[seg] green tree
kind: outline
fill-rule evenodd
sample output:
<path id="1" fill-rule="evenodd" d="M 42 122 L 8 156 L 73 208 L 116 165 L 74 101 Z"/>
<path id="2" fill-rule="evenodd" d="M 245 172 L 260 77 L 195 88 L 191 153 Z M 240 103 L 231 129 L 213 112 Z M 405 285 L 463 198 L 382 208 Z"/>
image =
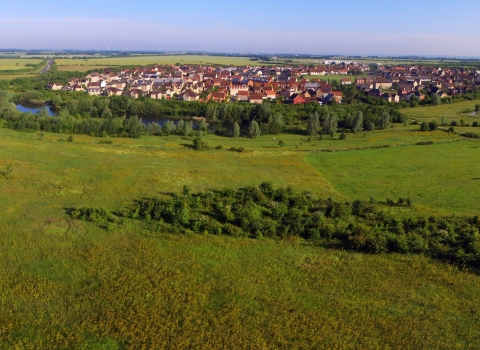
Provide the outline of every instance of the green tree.
<path id="1" fill-rule="evenodd" d="M 363 129 L 363 113 L 362 111 L 358 111 L 353 123 L 353 125 L 352 132 L 357 133 L 362 131 Z"/>
<path id="2" fill-rule="evenodd" d="M 428 124 L 429 130 L 433 131 L 438 129 L 438 126 L 436 121 L 432 121 Z"/>
<path id="3" fill-rule="evenodd" d="M 388 128 L 390 124 L 390 116 L 388 112 L 386 111 L 385 110 L 382 114 L 381 121 L 381 129 L 383 129 L 383 130 Z"/>
<path id="4" fill-rule="evenodd" d="M 236 121 L 233 125 L 233 138 L 238 138 L 240 134 L 240 127 L 238 123 Z"/>
<path id="5" fill-rule="evenodd" d="M 278 143 L 278 144 L 282 149 L 286 144 L 284 140 L 280 140 Z"/>
<path id="6" fill-rule="evenodd" d="M 278 134 L 282 132 L 284 127 L 284 120 L 283 115 L 279 114 L 272 115 L 274 116 L 269 117 L 268 124 L 268 129 L 269 133 L 274 134 Z"/>
<path id="7" fill-rule="evenodd" d="M 320 125 L 319 116 L 317 112 L 312 113 L 314 114 L 310 114 L 308 121 L 307 130 L 307 134 L 310 136 L 315 136 L 318 134 L 320 127 Z"/>
<path id="8" fill-rule="evenodd" d="M 324 134 L 329 135 L 332 137 L 335 133 L 337 129 L 338 125 L 337 118 L 336 114 L 331 114 L 327 111 L 324 117 L 324 120 L 322 124 L 323 132 Z"/>
<path id="9" fill-rule="evenodd" d="M 258 124 L 254 119 L 250 124 L 248 131 L 248 134 L 250 138 L 257 138 L 260 134 L 260 129 Z"/>
<path id="10" fill-rule="evenodd" d="M 207 131 L 207 128 L 205 118 L 202 118 L 200 121 L 199 126 L 199 130 L 203 131 L 203 132 Z"/>
<path id="11" fill-rule="evenodd" d="M 420 125 L 420 131 L 427 131 L 429 130 L 429 126 L 426 122 L 422 122 Z"/>
<path id="12" fill-rule="evenodd" d="M 185 123 L 183 119 L 180 119 L 177 125 L 177 133 L 183 133 Z"/>
<path id="13" fill-rule="evenodd" d="M 441 97 L 435 93 L 431 95 L 431 99 L 432 105 L 437 106 L 441 104 Z"/>
<path id="14" fill-rule="evenodd" d="M 190 124 L 189 122 L 185 122 L 184 124 L 183 131 L 183 136 L 190 136 L 191 130 Z"/>
<path id="15" fill-rule="evenodd" d="M 448 121 L 446 116 L 442 116 L 441 123 L 442 126 L 444 126 L 448 125 Z"/>
<path id="16" fill-rule="evenodd" d="M 476 104 L 475 106 L 475 110 L 476 112 L 480 112 L 480 104 Z"/>

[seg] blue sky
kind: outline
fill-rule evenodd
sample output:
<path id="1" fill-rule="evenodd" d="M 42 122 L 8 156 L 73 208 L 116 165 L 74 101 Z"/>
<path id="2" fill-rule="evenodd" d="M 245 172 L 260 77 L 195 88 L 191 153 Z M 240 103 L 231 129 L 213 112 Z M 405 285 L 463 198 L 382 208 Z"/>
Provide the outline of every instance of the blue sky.
<path id="1" fill-rule="evenodd" d="M 23 0 L 10 2 L 0 10 L 0 48 L 37 49 L 41 48 L 64 49 L 80 49 L 181 50 L 195 50 L 219 52 L 292 53 L 327 54 L 480 56 L 480 28 L 475 21 L 480 9 L 480 0 L 447 1 L 443 0 L 411 0 L 383 2 L 369 0 L 357 1 L 301 2 L 264 0 L 224 1 L 164 1 L 144 0 L 140 1 L 108 0 L 96 1 L 84 0 L 73 3 L 65 0 Z"/>

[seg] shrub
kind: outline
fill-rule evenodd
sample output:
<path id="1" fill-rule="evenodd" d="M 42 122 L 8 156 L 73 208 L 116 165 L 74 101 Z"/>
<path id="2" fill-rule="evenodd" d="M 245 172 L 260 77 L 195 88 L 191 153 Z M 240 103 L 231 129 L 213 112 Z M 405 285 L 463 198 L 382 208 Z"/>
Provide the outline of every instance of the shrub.
<path id="1" fill-rule="evenodd" d="M 196 150 L 202 151 L 204 150 L 208 150 L 211 148 L 209 142 L 202 137 L 197 137 L 193 142 L 193 148 Z"/>
<path id="2" fill-rule="evenodd" d="M 438 128 L 437 122 L 435 121 L 431 121 L 428 125 L 429 129 L 432 131 L 437 130 Z"/>

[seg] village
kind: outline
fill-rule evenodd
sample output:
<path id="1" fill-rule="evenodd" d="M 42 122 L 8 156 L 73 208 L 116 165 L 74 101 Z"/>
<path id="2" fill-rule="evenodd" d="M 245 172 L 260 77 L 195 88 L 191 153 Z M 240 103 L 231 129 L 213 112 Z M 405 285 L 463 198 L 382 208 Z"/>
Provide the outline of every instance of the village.
<path id="1" fill-rule="evenodd" d="M 313 66 L 281 66 L 274 67 L 262 66 L 226 67 L 182 65 L 164 66 L 157 65 L 150 67 L 127 69 L 120 69 L 117 73 L 107 68 L 100 73 L 91 73 L 83 78 L 74 78 L 65 86 L 59 83 L 48 83 L 47 89 L 67 91 L 85 92 L 90 95 L 123 96 L 134 98 L 145 96 L 154 99 L 174 99 L 186 101 L 245 102 L 259 105 L 265 100 L 276 100 L 283 103 L 295 104 L 316 103 L 322 104 L 341 103 L 344 99 L 341 87 L 354 85 L 357 90 L 369 96 L 393 103 L 415 99 L 422 102 L 427 96 L 435 94 L 442 98 L 450 97 L 457 94 L 464 94 L 480 86 L 480 71 L 468 71 L 463 69 L 445 68 L 411 65 L 388 65 L 377 64 L 373 67 L 363 63 L 326 61 L 322 64 Z"/>

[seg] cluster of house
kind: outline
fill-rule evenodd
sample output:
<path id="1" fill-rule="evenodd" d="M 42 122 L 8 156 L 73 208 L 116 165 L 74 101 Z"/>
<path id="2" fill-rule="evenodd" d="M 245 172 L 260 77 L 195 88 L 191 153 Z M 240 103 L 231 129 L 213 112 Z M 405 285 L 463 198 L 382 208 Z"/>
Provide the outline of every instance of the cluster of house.
<path id="1" fill-rule="evenodd" d="M 71 79 L 67 86 L 57 83 L 51 83 L 46 87 L 53 90 L 80 91 L 93 95 L 140 97 L 145 96 L 155 99 L 173 99 L 205 102 L 244 101 L 252 103 L 261 103 L 267 99 L 273 100 L 279 98 L 287 103 L 300 104 L 312 102 L 327 103 L 334 100 L 338 103 L 342 102 L 342 91 L 336 91 L 328 81 L 312 76 L 346 75 L 353 72 L 364 75 L 353 82 L 351 78 L 340 78 L 340 85 L 355 84 L 358 90 L 366 92 L 371 96 L 382 98 L 389 102 L 398 102 L 403 99 L 408 101 L 415 95 L 420 101 L 426 97 L 421 91 L 425 89 L 444 97 L 459 93 L 464 93 L 474 86 L 480 84 L 480 72 L 469 72 L 459 69 L 444 69 L 414 66 L 384 66 L 379 64 L 376 68 L 370 71 L 367 65 L 355 62 L 329 62 L 318 66 L 282 67 L 232 67 L 224 68 L 212 66 L 156 66 L 144 68 L 124 69 L 114 73 L 107 69 L 100 73 L 92 73 L 81 79 L 77 78 Z M 309 75 L 309 79 L 301 78 Z"/>

